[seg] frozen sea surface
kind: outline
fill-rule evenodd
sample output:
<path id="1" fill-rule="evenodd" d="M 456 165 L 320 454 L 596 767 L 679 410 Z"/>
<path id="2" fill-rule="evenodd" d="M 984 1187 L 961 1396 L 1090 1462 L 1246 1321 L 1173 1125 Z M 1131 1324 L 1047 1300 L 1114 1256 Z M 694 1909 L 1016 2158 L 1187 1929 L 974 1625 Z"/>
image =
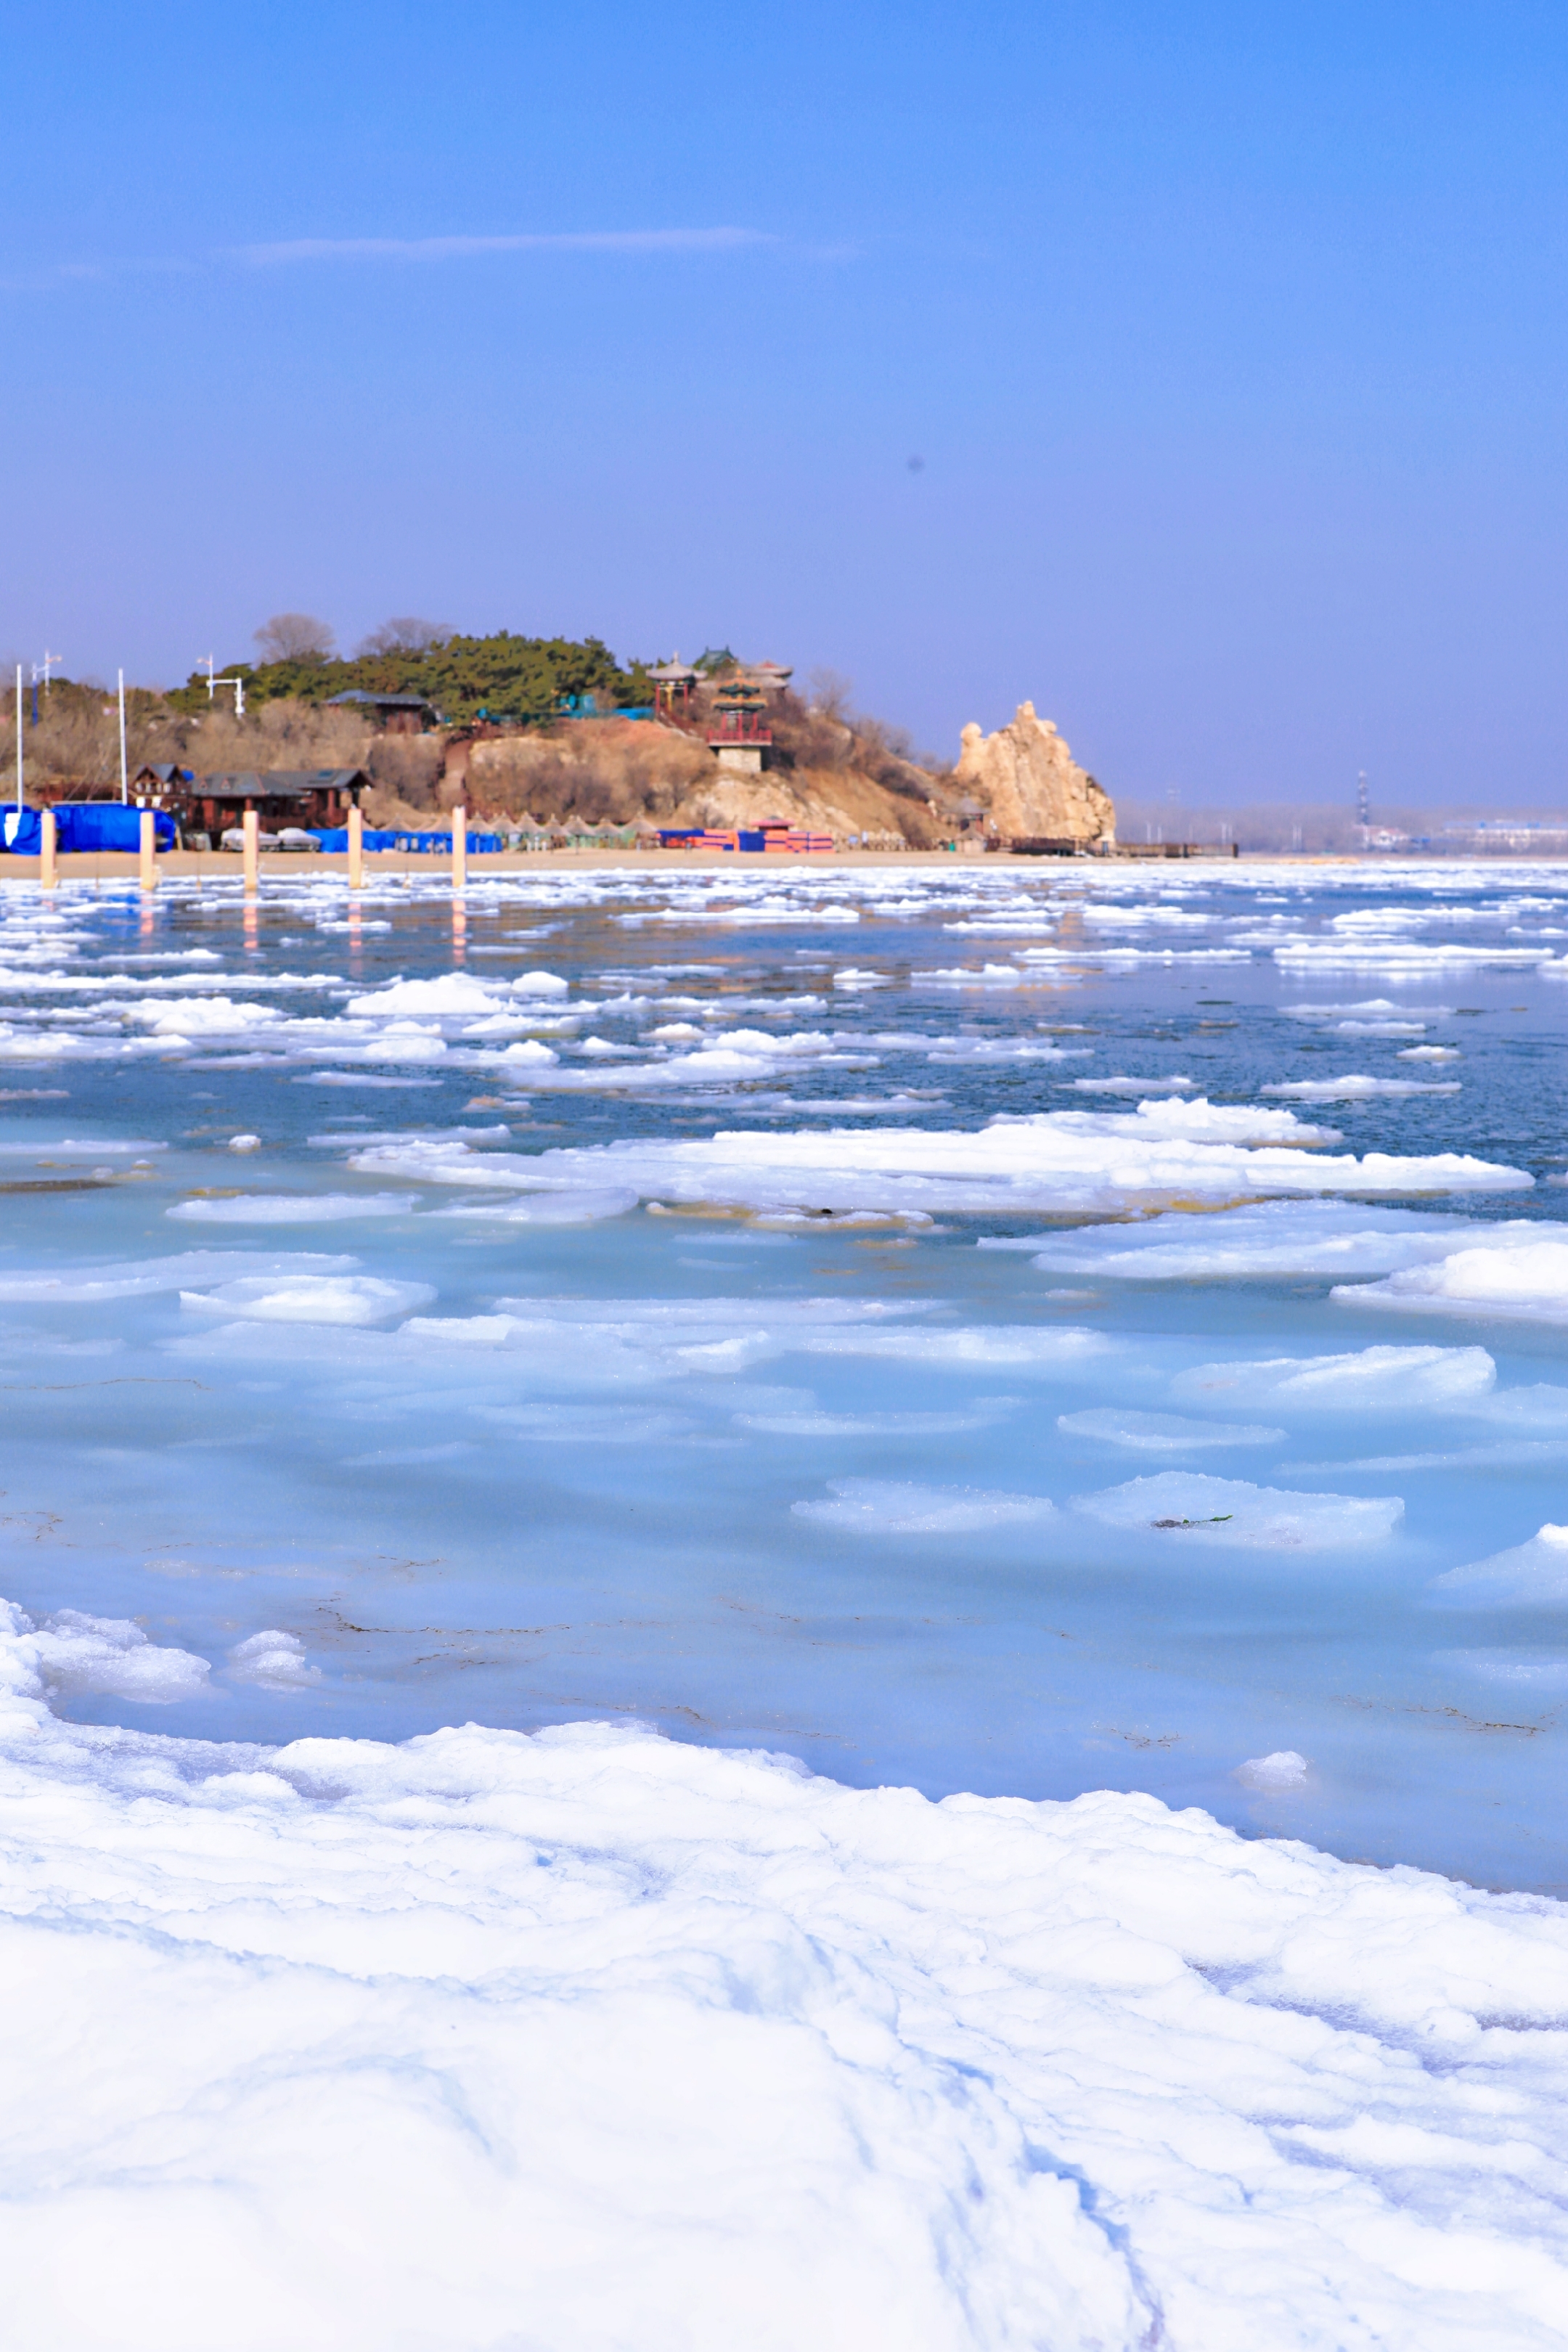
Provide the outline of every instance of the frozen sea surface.
<path id="1" fill-rule="evenodd" d="M 150 2276 L 194 2231 L 231 2281 L 266 2272 L 265 2241 L 335 2210 L 286 2164 L 278 2053 L 321 2083 L 321 2178 L 376 2139 L 383 2221 L 438 2161 L 452 2180 L 451 2294 L 426 2308 L 394 2263 L 360 2336 L 310 2331 L 337 2293 L 325 2219 L 315 2288 L 225 2343 L 615 2344 L 639 2275 L 658 2319 L 748 2135 L 731 2217 L 779 2204 L 771 2252 L 742 2223 L 701 2312 L 648 2342 L 760 2341 L 742 2258 L 777 2267 L 776 2341 L 864 2342 L 905 2277 L 910 2344 L 1461 2344 L 1489 2292 L 1499 2343 L 1550 2343 L 1563 2191 L 1549 2126 L 1562 1923 L 1568 1520 L 1568 1142 L 1559 1117 L 1567 898 L 1542 868 L 952 868 L 530 873 L 476 881 L 460 908 L 433 883 L 273 877 L 249 917 L 227 887 L 0 895 L 0 1362 L 6 1400 L 0 1588 L 11 1600 L 12 1937 L 38 2002 L 167 2014 L 172 2089 L 156 2131 L 138 2087 L 65 2098 L 46 2208 L 64 2231 L 85 2211 Z M 581 2129 L 552 2182 L 495 2120 L 533 2033 Z M 710 2137 L 681 2149 L 679 2212 L 614 2116 L 617 2096 Z M 519 2322 L 500 2255 L 467 2256 L 472 2232 L 550 2246 L 540 2325 Z M 82 2281 L 37 2340 L 133 2343 Z M 621 2271 L 585 2251 L 614 2136 Z M 65 2025 L 39 2033 L 40 2063 L 102 2069 Z M 255 2159 L 249 2191 L 230 2189 L 229 2131 Z"/>

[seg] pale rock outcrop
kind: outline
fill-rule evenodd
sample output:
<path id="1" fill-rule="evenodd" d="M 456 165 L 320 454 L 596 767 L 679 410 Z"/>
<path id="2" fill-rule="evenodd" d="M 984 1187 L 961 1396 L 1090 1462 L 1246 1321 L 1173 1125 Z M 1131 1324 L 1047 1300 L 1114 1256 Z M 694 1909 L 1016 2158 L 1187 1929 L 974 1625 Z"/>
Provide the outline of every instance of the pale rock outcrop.
<path id="1" fill-rule="evenodd" d="M 1110 845 L 1115 838 L 1115 811 L 1109 795 L 1072 760 L 1068 747 L 1051 722 L 1039 720 L 1031 701 L 1020 704 L 1014 721 L 987 737 L 975 722 L 963 729 L 961 756 L 953 779 L 956 789 L 979 802 L 1003 837 L 1047 837 Z"/>

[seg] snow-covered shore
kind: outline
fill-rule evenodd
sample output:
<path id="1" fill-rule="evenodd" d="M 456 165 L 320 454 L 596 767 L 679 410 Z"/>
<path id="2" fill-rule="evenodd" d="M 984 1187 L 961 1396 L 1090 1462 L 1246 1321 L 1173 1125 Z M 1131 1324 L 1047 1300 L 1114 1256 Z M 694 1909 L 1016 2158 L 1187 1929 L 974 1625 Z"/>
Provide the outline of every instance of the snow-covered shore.
<path id="1" fill-rule="evenodd" d="M 61 1724 L 44 1704 L 37 1640 L 14 1612 L 0 1648 L 0 1961 L 8 1992 L 1 2233 L 11 2341 L 88 2352 L 558 2352 L 633 2345 L 678 2352 L 1048 2347 L 1048 2352 L 1556 2346 L 1568 2300 L 1568 1909 L 1236 1834 L 1145 1796 L 1098 1794 L 1063 1804 L 848 1790 L 776 1757 L 704 1750 L 601 1723 L 527 1737 L 468 1726 L 397 1746 L 333 1739 L 247 1750 Z"/>

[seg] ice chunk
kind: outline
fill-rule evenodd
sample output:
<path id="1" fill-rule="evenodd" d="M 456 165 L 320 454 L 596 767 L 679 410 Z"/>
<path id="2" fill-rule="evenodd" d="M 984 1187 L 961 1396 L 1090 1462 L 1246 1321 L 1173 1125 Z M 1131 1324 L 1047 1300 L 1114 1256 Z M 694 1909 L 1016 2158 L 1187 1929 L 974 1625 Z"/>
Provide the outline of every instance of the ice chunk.
<path id="1" fill-rule="evenodd" d="M 983 1238 L 979 1248 L 1032 1251 L 1034 1265 L 1042 1272 L 1136 1280 L 1270 1279 L 1288 1276 L 1374 1274 L 1447 1255 L 1475 1229 L 1454 1218 L 1326 1201 L 1262 1202 L 1205 1214 L 1169 1213 L 1137 1225 L 1016 1239 Z"/>
<path id="2" fill-rule="evenodd" d="M 1249 1549 L 1320 1551 L 1355 1549 L 1387 1538 L 1404 1514 L 1404 1501 L 1394 1497 L 1367 1498 L 1331 1494 L 1280 1490 L 1194 1473 L 1166 1472 L 1074 1499 L 1074 1507 L 1115 1528 L 1161 1530 L 1175 1546 L 1173 1560 L 1186 1543 L 1195 1540 Z"/>
<path id="3" fill-rule="evenodd" d="M 1288 1112 L 1236 1110 L 1199 1102 L 1142 1102 L 1135 1113 L 1060 1112 L 997 1118 L 980 1130 L 841 1128 L 779 1133 L 723 1129 L 709 1139 L 625 1139 L 612 1145 L 555 1149 L 530 1157 L 472 1153 L 419 1139 L 366 1150 L 352 1163 L 376 1177 L 451 1184 L 634 1186 L 644 1199 L 781 1211 L 1061 1213 L 1280 1192 L 1423 1192 L 1530 1188 L 1530 1174 L 1450 1152 L 1416 1160 L 1369 1152 L 1360 1159 L 1322 1155 L 1300 1148 L 1320 1139 Z M 722 1059 L 717 1052 L 636 1068 L 639 1087 L 656 1067 L 675 1073 Z M 1237 1139 L 1266 1133 L 1293 1140 L 1254 1149 Z M 748 1055 L 749 1075 L 770 1074 L 768 1056 Z M 597 1086 L 621 1074 L 587 1071 L 571 1075 Z"/>
<path id="4" fill-rule="evenodd" d="M 198 1695 L 205 1686 L 211 1671 L 207 1662 L 183 1649 L 154 1644 L 138 1624 L 68 1609 L 56 1612 L 35 1630 L 26 1630 L 17 1646 L 21 1658 L 34 1668 L 41 1690 L 51 1696 L 105 1696 L 142 1704 L 163 1705 Z M 25 1630 L 29 1622 L 18 1614 L 16 1622 Z"/>
<path id="5" fill-rule="evenodd" d="M 1421 1096 L 1452 1096 L 1461 1091 L 1459 1081 L 1437 1083 L 1348 1074 L 1339 1078 L 1272 1083 L 1259 1089 L 1266 1096 L 1310 1102 L 1354 1101 L 1383 1097 L 1396 1098 Z"/>
<path id="6" fill-rule="evenodd" d="M 1079 1076 L 1068 1083 L 1079 1091 L 1131 1097 L 1147 1097 L 1190 1092 L 1194 1088 L 1194 1081 L 1184 1076 L 1174 1076 L 1163 1078 L 1141 1078 L 1122 1076 L 1100 1078 Z"/>
<path id="7" fill-rule="evenodd" d="M 1488 1244 L 1458 1250 L 1434 1264 L 1401 1269 L 1376 1283 L 1337 1286 L 1330 1295 L 1334 1301 L 1347 1305 L 1484 1317 L 1489 1319 L 1568 1322 L 1568 1240 L 1531 1236 L 1563 1229 L 1527 1225 L 1489 1229 Z"/>
<path id="8" fill-rule="evenodd" d="M 252 1194 L 234 1196 L 195 1196 L 174 1204 L 164 1213 L 172 1219 L 186 1222 L 284 1225 L 388 1217 L 407 1213 L 415 1208 L 418 1196 L 414 1194 L 374 1192 L 360 1194 L 300 1192 L 284 1194 Z"/>
<path id="9" fill-rule="evenodd" d="M 306 1689 L 321 1679 L 321 1668 L 308 1662 L 302 1641 L 291 1633 L 269 1628 L 235 1645 L 229 1650 L 226 1672 L 230 1680 L 247 1682 L 268 1690 Z"/>
<path id="10" fill-rule="evenodd" d="M 1058 1427 L 1068 1433 L 1085 1436 L 1139 1451 L 1157 1453 L 1184 1453 L 1201 1449 L 1270 1444 L 1285 1439 L 1284 1429 L 1233 1423 L 1200 1421 L 1178 1415 L 1108 1407 L 1084 1410 L 1058 1416 Z"/>
<path id="11" fill-rule="evenodd" d="M 91 1261 L 29 1273 L 10 1272 L 0 1276 L 0 1302 L 30 1304 L 86 1303 L 157 1294 L 201 1283 L 256 1275 L 326 1276 L 352 1272 L 361 1262 L 353 1256 L 307 1253 L 271 1254 L 210 1250 L 187 1252 L 163 1258 L 94 1265 Z"/>
<path id="12" fill-rule="evenodd" d="M 1547 1522 L 1526 1542 L 1480 1560 L 1452 1569 L 1434 1579 L 1431 1590 L 1463 1604 L 1478 1606 L 1559 1605 L 1568 1601 L 1568 1526 Z"/>
<path id="13" fill-rule="evenodd" d="M 1303 1358 L 1284 1358 L 1203 1364 L 1175 1376 L 1170 1392 L 1179 1398 L 1219 1396 L 1266 1402 L 1270 1407 L 1335 1411 L 1426 1409 L 1465 1406 L 1487 1395 L 1495 1383 L 1495 1365 L 1489 1354 L 1481 1348 L 1372 1347 L 1359 1351 Z"/>
<path id="14" fill-rule="evenodd" d="M 1248 1759 L 1237 1769 L 1235 1776 L 1243 1785 L 1262 1792 L 1278 1791 L 1300 1786 L 1307 1779 L 1309 1768 L 1307 1759 L 1295 1750 L 1279 1750 L 1260 1758 Z"/>
<path id="15" fill-rule="evenodd" d="M 190 1310 L 239 1319 L 290 1323 L 365 1326 L 430 1305 L 437 1294 L 432 1285 L 363 1276 L 296 1276 L 245 1277 L 223 1284 L 209 1291 L 181 1291 L 181 1307 Z"/>
<path id="16" fill-rule="evenodd" d="M 447 1217 L 478 1218 L 517 1225 L 556 1225 L 595 1223 L 618 1217 L 638 1207 L 639 1195 L 629 1189 L 605 1188 L 597 1190 L 563 1188 L 559 1191 L 535 1192 L 517 1198 L 465 1203 L 437 1213 Z"/>
<path id="17" fill-rule="evenodd" d="M 932 1487 L 907 1482 L 847 1477 L 827 1481 L 833 1500 L 799 1500 L 791 1507 L 795 1515 L 816 1523 L 860 1533 L 879 1534 L 973 1533 L 998 1527 L 1037 1522 L 1054 1515 L 1055 1507 L 1046 1497 L 960 1487 Z"/>

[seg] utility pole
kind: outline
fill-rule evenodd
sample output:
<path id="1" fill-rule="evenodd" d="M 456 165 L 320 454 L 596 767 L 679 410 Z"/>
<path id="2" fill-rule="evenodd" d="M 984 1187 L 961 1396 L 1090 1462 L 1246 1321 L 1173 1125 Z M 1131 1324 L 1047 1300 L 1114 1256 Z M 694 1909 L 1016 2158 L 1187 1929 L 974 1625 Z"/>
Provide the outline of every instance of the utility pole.
<path id="1" fill-rule="evenodd" d="M 121 796 L 122 804 L 128 803 L 128 775 L 124 675 L 121 667 L 118 674 L 119 744 L 121 778 Z"/>
<path id="2" fill-rule="evenodd" d="M 1363 829 L 1370 827 L 1370 803 L 1366 772 L 1359 772 L 1356 802 L 1357 823 Z"/>

